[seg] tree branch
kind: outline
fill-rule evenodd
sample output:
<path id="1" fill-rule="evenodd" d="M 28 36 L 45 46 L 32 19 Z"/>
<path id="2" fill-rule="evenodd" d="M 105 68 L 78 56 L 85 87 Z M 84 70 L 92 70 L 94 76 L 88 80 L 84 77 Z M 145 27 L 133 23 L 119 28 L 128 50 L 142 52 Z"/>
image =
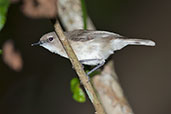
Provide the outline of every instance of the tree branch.
<path id="1" fill-rule="evenodd" d="M 114 63 L 111 61 L 109 61 L 109 63 L 105 65 L 103 70 L 101 74 L 94 77 L 92 82 L 94 87 L 95 88 L 101 102 L 107 114 L 133 114 L 133 112 L 126 99 L 123 93 L 123 91 L 118 81 L 118 78 L 114 70 Z M 58 0 L 58 14 L 60 18 L 62 23 L 67 31 L 71 31 L 77 29 L 83 29 L 82 13 L 80 0 Z M 96 29 L 88 16 L 87 21 L 88 21 L 87 24 L 88 29 Z"/>
<path id="2" fill-rule="evenodd" d="M 123 93 L 123 91 L 119 83 L 118 78 L 114 70 L 114 63 L 111 61 L 109 61 L 104 67 L 104 68 L 101 74 L 100 75 L 96 75 L 93 79 L 93 85 L 96 90 L 103 105 L 107 114 L 133 114 L 133 112 L 125 97 Z"/>
<path id="3" fill-rule="evenodd" d="M 88 76 L 86 76 L 86 74 L 83 69 L 82 66 L 78 60 L 78 59 L 75 54 L 67 39 L 64 34 L 62 29 L 58 21 L 56 21 L 55 26 L 54 24 L 55 30 L 61 42 L 62 43 L 65 50 L 72 64 L 76 71 L 76 72 L 78 75 L 87 93 L 89 97 L 89 98 L 93 104 L 97 113 L 98 114 L 105 114 L 104 110 L 101 104 L 100 103 L 99 99 L 98 99 L 92 86 L 89 80 L 88 81 Z"/>

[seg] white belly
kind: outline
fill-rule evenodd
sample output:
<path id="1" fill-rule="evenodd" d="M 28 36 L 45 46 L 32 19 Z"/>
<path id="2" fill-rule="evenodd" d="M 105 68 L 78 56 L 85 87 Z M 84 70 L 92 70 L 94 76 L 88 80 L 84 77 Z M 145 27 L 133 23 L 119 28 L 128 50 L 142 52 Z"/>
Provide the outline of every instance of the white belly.
<path id="1" fill-rule="evenodd" d="M 72 45 L 71 45 L 73 49 L 79 60 L 84 60 L 86 61 L 82 63 L 84 64 L 89 65 L 96 65 L 101 63 L 104 62 L 104 58 L 102 54 L 101 56 L 101 48 L 98 43 L 91 43 L 91 41 L 89 42 L 76 42 L 80 44 Z M 72 42 L 71 44 L 73 44 Z"/>

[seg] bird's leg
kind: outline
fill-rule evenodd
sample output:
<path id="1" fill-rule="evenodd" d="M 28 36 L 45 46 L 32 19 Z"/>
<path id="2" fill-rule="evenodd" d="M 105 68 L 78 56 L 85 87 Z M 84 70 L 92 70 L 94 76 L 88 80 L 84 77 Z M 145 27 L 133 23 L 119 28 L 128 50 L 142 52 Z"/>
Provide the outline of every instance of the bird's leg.
<path id="1" fill-rule="evenodd" d="M 99 64 L 87 73 L 88 76 L 93 72 L 100 68 L 100 67 L 104 65 L 105 62 L 101 62 L 103 63 Z"/>
<path id="2" fill-rule="evenodd" d="M 99 64 L 87 73 L 87 77 L 88 76 L 93 72 L 99 68 L 104 65 L 105 62 L 103 62 Z M 86 59 L 84 60 L 80 60 L 81 64 L 82 63 L 90 61 L 102 61 L 102 59 Z"/>
<path id="3" fill-rule="evenodd" d="M 79 60 L 79 62 L 83 64 L 84 62 L 95 61 L 101 61 L 103 59 L 86 59 L 82 60 Z M 83 70 L 84 68 L 84 66 L 82 65 Z"/>
<path id="4" fill-rule="evenodd" d="M 88 79 L 89 81 L 90 79 L 89 75 L 93 72 L 97 70 L 99 68 L 104 65 L 105 62 L 103 62 L 99 64 L 87 73 Z M 101 61 L 103 59 L 86 59 L 84 60 L 80 60 L 80 63 L 82 63 L 90 61 Z M 83 64 L 82 67 L 84 67 Z"/>

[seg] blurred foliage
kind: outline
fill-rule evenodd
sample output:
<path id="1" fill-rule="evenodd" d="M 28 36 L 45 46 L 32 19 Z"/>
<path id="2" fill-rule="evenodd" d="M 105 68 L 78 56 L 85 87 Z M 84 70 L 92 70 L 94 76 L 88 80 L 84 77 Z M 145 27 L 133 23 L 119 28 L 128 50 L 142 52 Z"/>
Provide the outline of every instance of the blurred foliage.
<path id="1" fill-rule="evenodd" d="M 84 28 L 86 31 L 87 27 L 87 12 L 85 2 L 84 0 L 81 0 L 81 4 L 82 10 L 83 20 Z"/>
<path id="2" fill-rule="evenodd" d="M 2 54 L 2 50 L 0 48 L 0 54 Z"/>
<path id="3" fill-rule="evenodd" d="M 82 103 L 86 101 L 86 97 L 84 92 L 80 86 L 80 83 L 78 78 L 73 78 L 70 83 L 71 90 L 73 94 L 73 96 L 72 96 L 75 101 Z"/>
<path id="4" fill-rule="evenodd" d="M 2 29 L 6 21 L 6 15 L 8 10 L 9 4 L 10 3 L 9 0 L 0 0 L 0 31 Z"/>

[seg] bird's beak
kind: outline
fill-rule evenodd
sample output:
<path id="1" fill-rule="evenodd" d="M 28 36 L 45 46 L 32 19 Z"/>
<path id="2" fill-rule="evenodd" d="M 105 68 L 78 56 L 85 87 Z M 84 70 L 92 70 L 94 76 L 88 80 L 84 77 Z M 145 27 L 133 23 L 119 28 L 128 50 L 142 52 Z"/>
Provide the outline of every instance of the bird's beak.
<path id="1" fill-rule="evenodd" d="M 41 42 L 40 40 L 39 42 L 31 44 L 31 46 L 34 46 L 43 44 L 42 40 Z"/>

